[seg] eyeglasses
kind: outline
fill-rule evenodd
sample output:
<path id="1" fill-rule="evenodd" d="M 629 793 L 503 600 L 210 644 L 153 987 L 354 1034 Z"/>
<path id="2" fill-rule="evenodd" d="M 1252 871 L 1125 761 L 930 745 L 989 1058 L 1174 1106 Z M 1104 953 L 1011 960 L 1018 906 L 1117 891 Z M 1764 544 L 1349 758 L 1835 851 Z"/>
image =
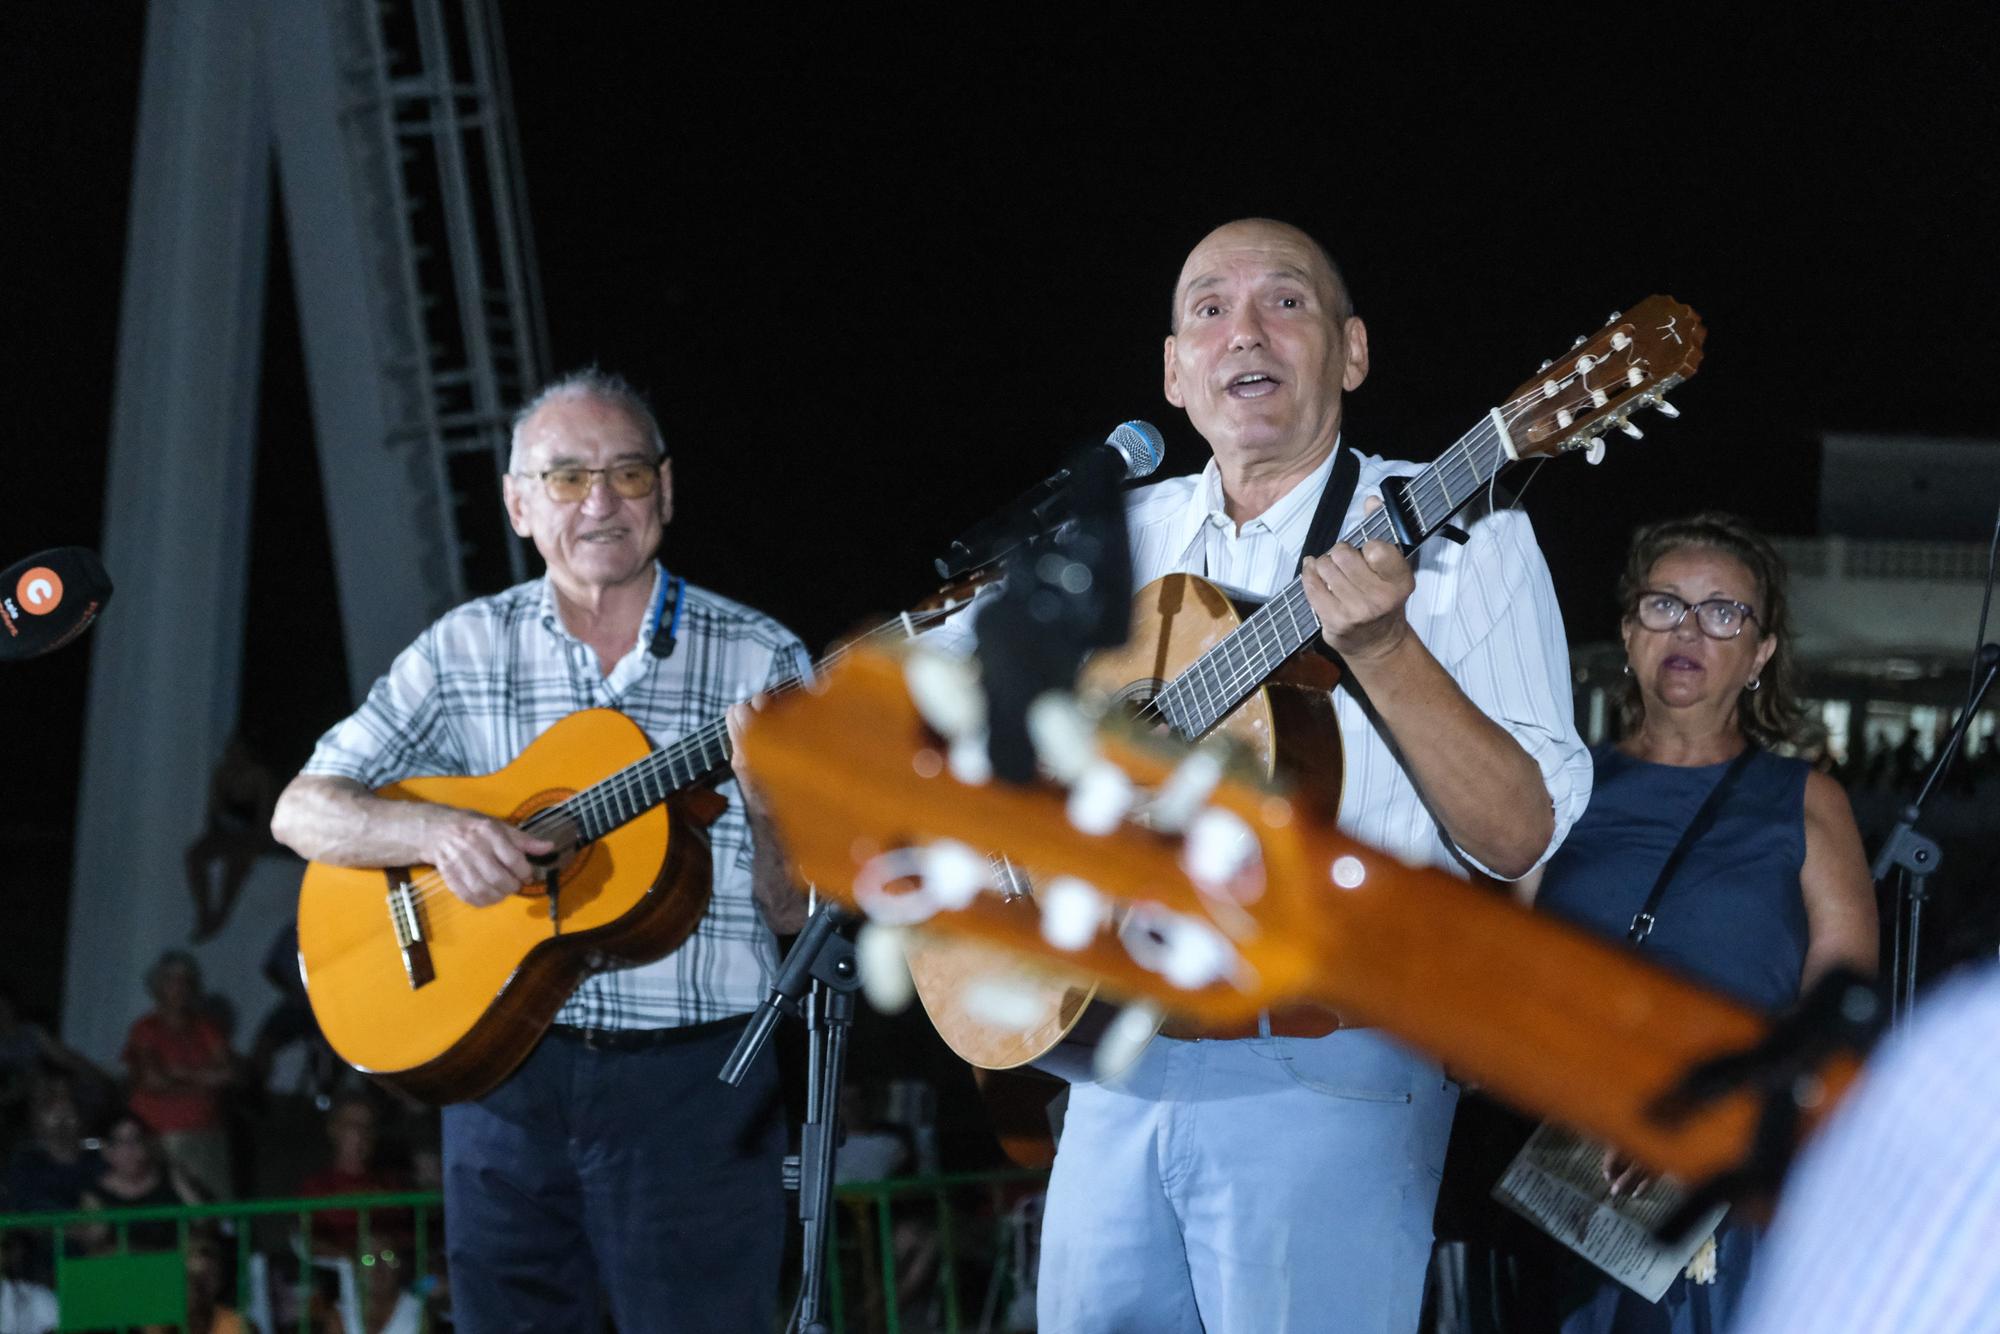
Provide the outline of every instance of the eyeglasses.
<path id="1" fill-rule="evenodd" d="M 1655 631 L 1669 631 L 1679 626 L 1691 610 L 1695 613 L 1697 625 L 1703 634 L 1718 640 L 1733 639 L 1741 634 L 1746 622 L 1757 619 L 1756 614 L 1748 605 L 1731 599 L 1713 598 L 1693 604 L 1670 593 L 1644 590 L 1638 597 L 1635 610 L 1636 619 L 1643 628 Z"/>
<path id="2" fill-rule="evenodd" d="M 514 474 L 519 477 L 540 479 L 550 500 L 567 503 L 584 500 L 601 477 L 616 495 L 625 499 L 640 499 L 653 495 L 659 484 L 659 463 L 626 461 L 599 468 L 588 468 L 576 465 L 564 465 L 540 471 Z"/>

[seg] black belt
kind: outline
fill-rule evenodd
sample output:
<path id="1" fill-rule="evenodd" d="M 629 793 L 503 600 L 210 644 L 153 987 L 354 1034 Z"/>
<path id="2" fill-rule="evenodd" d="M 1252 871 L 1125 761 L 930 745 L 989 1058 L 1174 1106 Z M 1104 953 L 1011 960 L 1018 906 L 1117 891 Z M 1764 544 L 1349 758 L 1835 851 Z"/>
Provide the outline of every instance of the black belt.
<path id="1" fill-rule="evenodd" d="M 750 1015 L 742 1014 L 718 1020 L 666 1028 L 622 1029 L 592 1028 L 553 1023 L 547 1031 L 550 1036 L 581 1044 L 593 1050 L 630 1051 L 696 1042 L 740 1031 L 747 1025 Z"/>

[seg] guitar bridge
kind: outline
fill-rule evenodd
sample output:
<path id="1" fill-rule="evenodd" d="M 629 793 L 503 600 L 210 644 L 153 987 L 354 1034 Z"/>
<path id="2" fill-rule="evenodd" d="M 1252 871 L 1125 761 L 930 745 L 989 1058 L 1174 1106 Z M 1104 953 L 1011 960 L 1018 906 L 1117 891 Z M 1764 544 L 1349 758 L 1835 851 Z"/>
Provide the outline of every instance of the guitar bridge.
<path id="1" fill-rule="evenodd" d="M 434 980 L 435 975 L 425 931 L 425 918 L 421 894 L 399 868 L 387 897 L 387 904 L 407 979 L 413 991 Z"/>

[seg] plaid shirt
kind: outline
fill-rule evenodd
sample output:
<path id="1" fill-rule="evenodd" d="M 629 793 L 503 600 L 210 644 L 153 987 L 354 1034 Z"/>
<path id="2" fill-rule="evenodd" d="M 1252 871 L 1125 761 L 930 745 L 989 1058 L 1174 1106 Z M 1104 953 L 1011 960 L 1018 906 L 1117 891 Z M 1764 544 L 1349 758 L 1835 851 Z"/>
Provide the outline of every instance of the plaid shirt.
<path id="1" fill-rule="evenodd" d="M 763 614 L 693 585 L 682 585 L 676 652 L 664 660 L 649 653 L 654 614 L 607 678 L 591 649 L 564 629 L 545 578 L 455 608 L 426 630 L 374 685 L 359 710 L 324 734 L 304 772 L 348 778 L 370 788 L 421 775 L 479 775 L 503 768 L 548 728 L 579 709 L 613 707 L 634 720 L 657 748 L 712 722 L 735 703 L 803 674 L 808 661 L 797 637 Z M 712 899 L 695 932 L 679 949 L 655 963 L 597 973 L 585 981 L 558 1014 L 556 1022 L 599 1029 L 663 1028 L 705 1022 L 752 1010 L 764 999 L 774 974 L 777 947 L 752 898 L 752 846 L 733 778 L 718 787 L 730 806 L 710 830 L 713 867 Z"/>

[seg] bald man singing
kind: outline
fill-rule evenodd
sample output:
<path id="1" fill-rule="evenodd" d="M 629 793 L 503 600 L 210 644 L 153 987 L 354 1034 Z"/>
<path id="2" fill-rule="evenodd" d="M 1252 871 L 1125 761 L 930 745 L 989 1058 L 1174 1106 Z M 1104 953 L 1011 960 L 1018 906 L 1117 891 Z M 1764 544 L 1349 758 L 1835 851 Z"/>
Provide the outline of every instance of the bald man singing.
<path id="1" fill-rule="evenodd" d="M 1298 576 L 1345 677 L 1334 698 L 1347 760 L 1338 821 L 1343 831 L 1410 861 L 1510 880 L 1526 875 L 1553 851 L 1588 800 L 1592 765 L 1574 727 L 1564 633 L 1546 566 L 1524 514 L 1478 506 L 1461 516 L 1470 540 L 1433 543 L 1406 557 L 1386 543 L 1302 553 L 1307 531 L 1344 450 L 1343 401 L 1368 375 L 1369 339 L 1337 267 L 1315 239 L 1285 223 L 1249 218 L 1217 227 L 1190 252 L 1176 283 L 1163 386 L 1213 452 L 1203 473 L 1139 489 L 1127 501 L 1136 582 L 1189 571 L 1250 597 L 1269 598 Z M 1323 1331 L 1407 1333 L 1416 1328 L 1436 1194 L 1457 1090 L 1436 1064 L 1369 1028 L 1307 1033 L 1265 1020 L 1255 1035 L 1225 1039 L 1159 1037 L 1118 1081 L 1074 1084 L 1048 1196 L 1039 1287 L 1040 1327 L 1048 1334 Z M 1355 452 L 1359 476 L 1338 531 L 1350 532 L 1387 478 L 1419 472 L 1416 465 Z"/>

